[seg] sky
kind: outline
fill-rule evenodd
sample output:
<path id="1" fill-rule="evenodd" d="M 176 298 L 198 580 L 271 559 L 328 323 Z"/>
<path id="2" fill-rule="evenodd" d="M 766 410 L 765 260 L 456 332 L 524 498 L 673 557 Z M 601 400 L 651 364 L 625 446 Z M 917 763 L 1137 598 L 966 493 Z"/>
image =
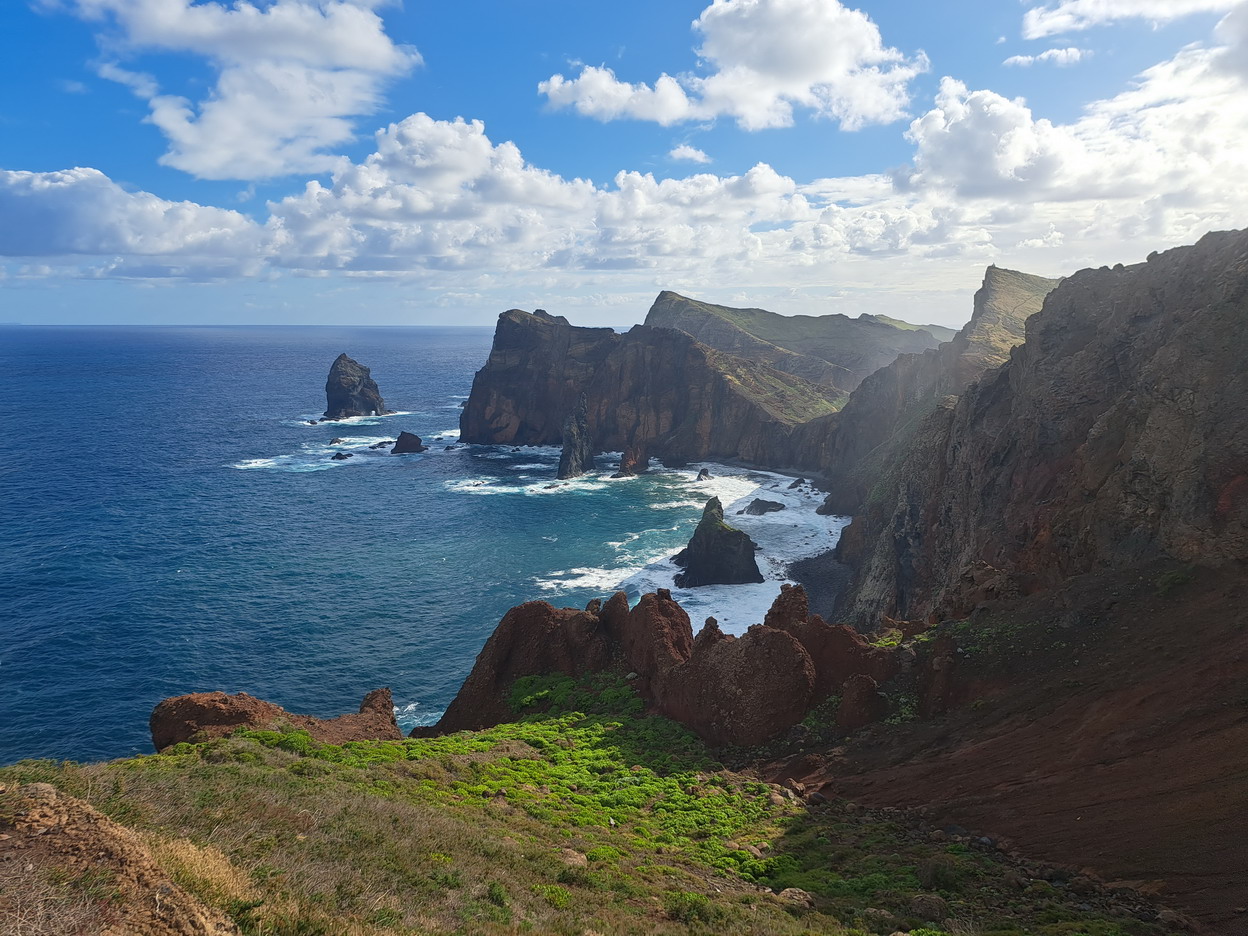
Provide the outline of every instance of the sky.
<path id="1" fill-rule="evenodd" d="M 461 0 L 453 4 L 423 0 L 1 0 L 0 5 L 0 321 L 30 324 L 490 324 L 503 309 L 542 307 L 582 325 L 640 322 L 658 290 L 789 314 L 872 313 L 955 326 L 969 318 L 972 296 L 989 264 L 1051 276 L 1143 258 L 1248 220 L 1248 0 L 631 0 Z"/>

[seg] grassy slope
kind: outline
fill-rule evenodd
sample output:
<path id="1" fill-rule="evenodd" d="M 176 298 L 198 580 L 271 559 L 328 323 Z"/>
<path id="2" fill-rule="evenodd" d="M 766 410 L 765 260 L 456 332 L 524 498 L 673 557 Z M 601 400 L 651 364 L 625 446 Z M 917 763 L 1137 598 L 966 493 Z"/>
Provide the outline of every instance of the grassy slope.
<path id="1" fill-rule="evenodd" d="M 994 853 L 933 841 L 898 815 L 867 812 L 837 801 L 811 808 L 773 787 L 723 769 L 689 732 L 668 720 L 642 715 L 640 702 L 623 680 L 603 676 L 580 686 L 565 678 L 521 681 L 514 696 L 518 706 L 548 710 L 494 729 L 427 740 L 318 745 L 302 733 L 250 732 L 202 745 L 180 745 L 165 754 L 91 765 L 26 762 L 0 770 L 0 782 L 51 782 L 149 837 L 155 854 L 176 880 L 207 903 L 228 910 L 245 933 L 284 936 L 401 933 L 661 933 L 856 934 L 909 928 L 912 934 L 970 933 L 1051 936 L 1131 936 L 1156 932 L 1140 923 L 1082 914 L 1049 885 L 1023 887 Z M 926 923 L 911 911 L 918 892 L 939 894 L 954 923 Z M 777 893 L 796 886 L 813 894 L 813 907 Z"/>
<path id="2" fill-rule="evenodd" d="M 789 425 L 795 425 L 840 410 L 849 394 L 835 388 L 816 385 L 800 377 L 747 361 L 740 357 L 707 348 L 707 361 L 740 392 L 779 420 Z"/>
<path id="3" fill-rule="evenodd" d="M 931 324 L 917 325 L 885 315 L 877 314 L 869 317 L 879 322 L 904 330 L 921 330 L 926 331 L 933 335 L 938 341 L 943 342 L 951 340 L 957 333 L 957 329 Z"/>

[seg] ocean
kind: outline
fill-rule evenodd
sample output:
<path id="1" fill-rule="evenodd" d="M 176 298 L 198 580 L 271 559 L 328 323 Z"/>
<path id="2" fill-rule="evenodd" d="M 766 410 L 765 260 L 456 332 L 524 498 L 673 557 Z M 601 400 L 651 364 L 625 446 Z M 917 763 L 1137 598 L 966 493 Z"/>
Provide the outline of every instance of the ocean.
<path id="1" fill-rule="evenodd" d="M 404 727 L 436 722 L 504 611 L 527 599 L 578 607 L 623 587 L 631 596 L 671 584 L 671 556 L 686 543 L 709 495 L 721 497 L 730 519 L 758 541 L 766 584 L 673 591 L 698 625 L 709 614 L 735 634 L 760 621 L 791 561 L 830 550 L 845 520 L 815 516 L 819 493 L 779 475 L 711 464 L 712 481 L 693 482 L 700 464 L 615 482 L 611 455 L 586 478 L 555 484 L 558 449 L 456 445 L 459 409 L 489 351 L 493 329 L 416 327 L 90 328 L 0 327 L 0 367 L 11 395 L 1 415 L 7 447 L 0 470 L 0 765 L 28 757 L 91 760 L 151 752 L 147 720 L 154 703 L 168 696 L 205 690 L 246 691 L 296 712 L 327 716 L 354 710 L 367 690 L 389 685 Z M 309 426 L 325 407 L 324 384 L 332 360 L 343 351 L 369 367 L 394 415 Z M 395 456 L 370 446 L 402 431 L 416 432 L 431 448 L 424 454 Z M 734 515 L 755 496 L 784 502 L 787 510 L 756 517 Z"/>

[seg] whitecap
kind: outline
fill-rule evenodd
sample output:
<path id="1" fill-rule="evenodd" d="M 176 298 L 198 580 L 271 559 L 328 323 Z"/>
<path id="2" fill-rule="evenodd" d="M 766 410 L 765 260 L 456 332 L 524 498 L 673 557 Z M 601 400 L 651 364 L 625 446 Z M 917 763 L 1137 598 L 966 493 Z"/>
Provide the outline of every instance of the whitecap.
<path id="1" fill-rule="evenodd" d="M 397 723 L 405 735 L 413 728 L 436 724 L 441 718 L 445 711 L 440 709 L 429 709 L 418 702 L 406 703 L 408 704 L 394 706 L 394 712 Z"/>

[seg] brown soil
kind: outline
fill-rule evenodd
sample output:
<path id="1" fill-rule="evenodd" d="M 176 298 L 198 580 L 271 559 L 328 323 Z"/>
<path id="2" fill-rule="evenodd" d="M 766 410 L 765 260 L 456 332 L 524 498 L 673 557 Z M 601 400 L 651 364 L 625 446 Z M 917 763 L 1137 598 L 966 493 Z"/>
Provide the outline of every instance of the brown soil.
<path id="1" fill-rule="evenodd" d="M 156 865 L 141 838 L 81 801 L 63 794 L 48 784 L 30 784 L 9 793 L 0 788 L 0 930 L 6 936 L 198 936 L 239 934 L 233 923 L 180 888 Z"/>
<path id="2" fill-rule="evenodd" d="M 987 611 L 975 622 L 1001 639 L 1003 645 L 963 656 L 955 681 L 964 704 L 934 721 L 869 729 L 839 748 L 772 765 L 764 772 L 777 779 L 791 776 L 845 798 L 879 806 L 928 806 L 933 820 L 1012 840 L 1029 854 L 1056 864 L 1092 870 L 1108 881 L 1133 881 L 1159 892 L 1162 900 L 1189 913 L 1213 933 L 1248 934 L 1248 772 L 1248 570 L 1242 564 L 1195 572 L 1194 577 L 1161 596 L 1165 566 L 1136 573 L 1079 577 L 1060 590 Z"/>

